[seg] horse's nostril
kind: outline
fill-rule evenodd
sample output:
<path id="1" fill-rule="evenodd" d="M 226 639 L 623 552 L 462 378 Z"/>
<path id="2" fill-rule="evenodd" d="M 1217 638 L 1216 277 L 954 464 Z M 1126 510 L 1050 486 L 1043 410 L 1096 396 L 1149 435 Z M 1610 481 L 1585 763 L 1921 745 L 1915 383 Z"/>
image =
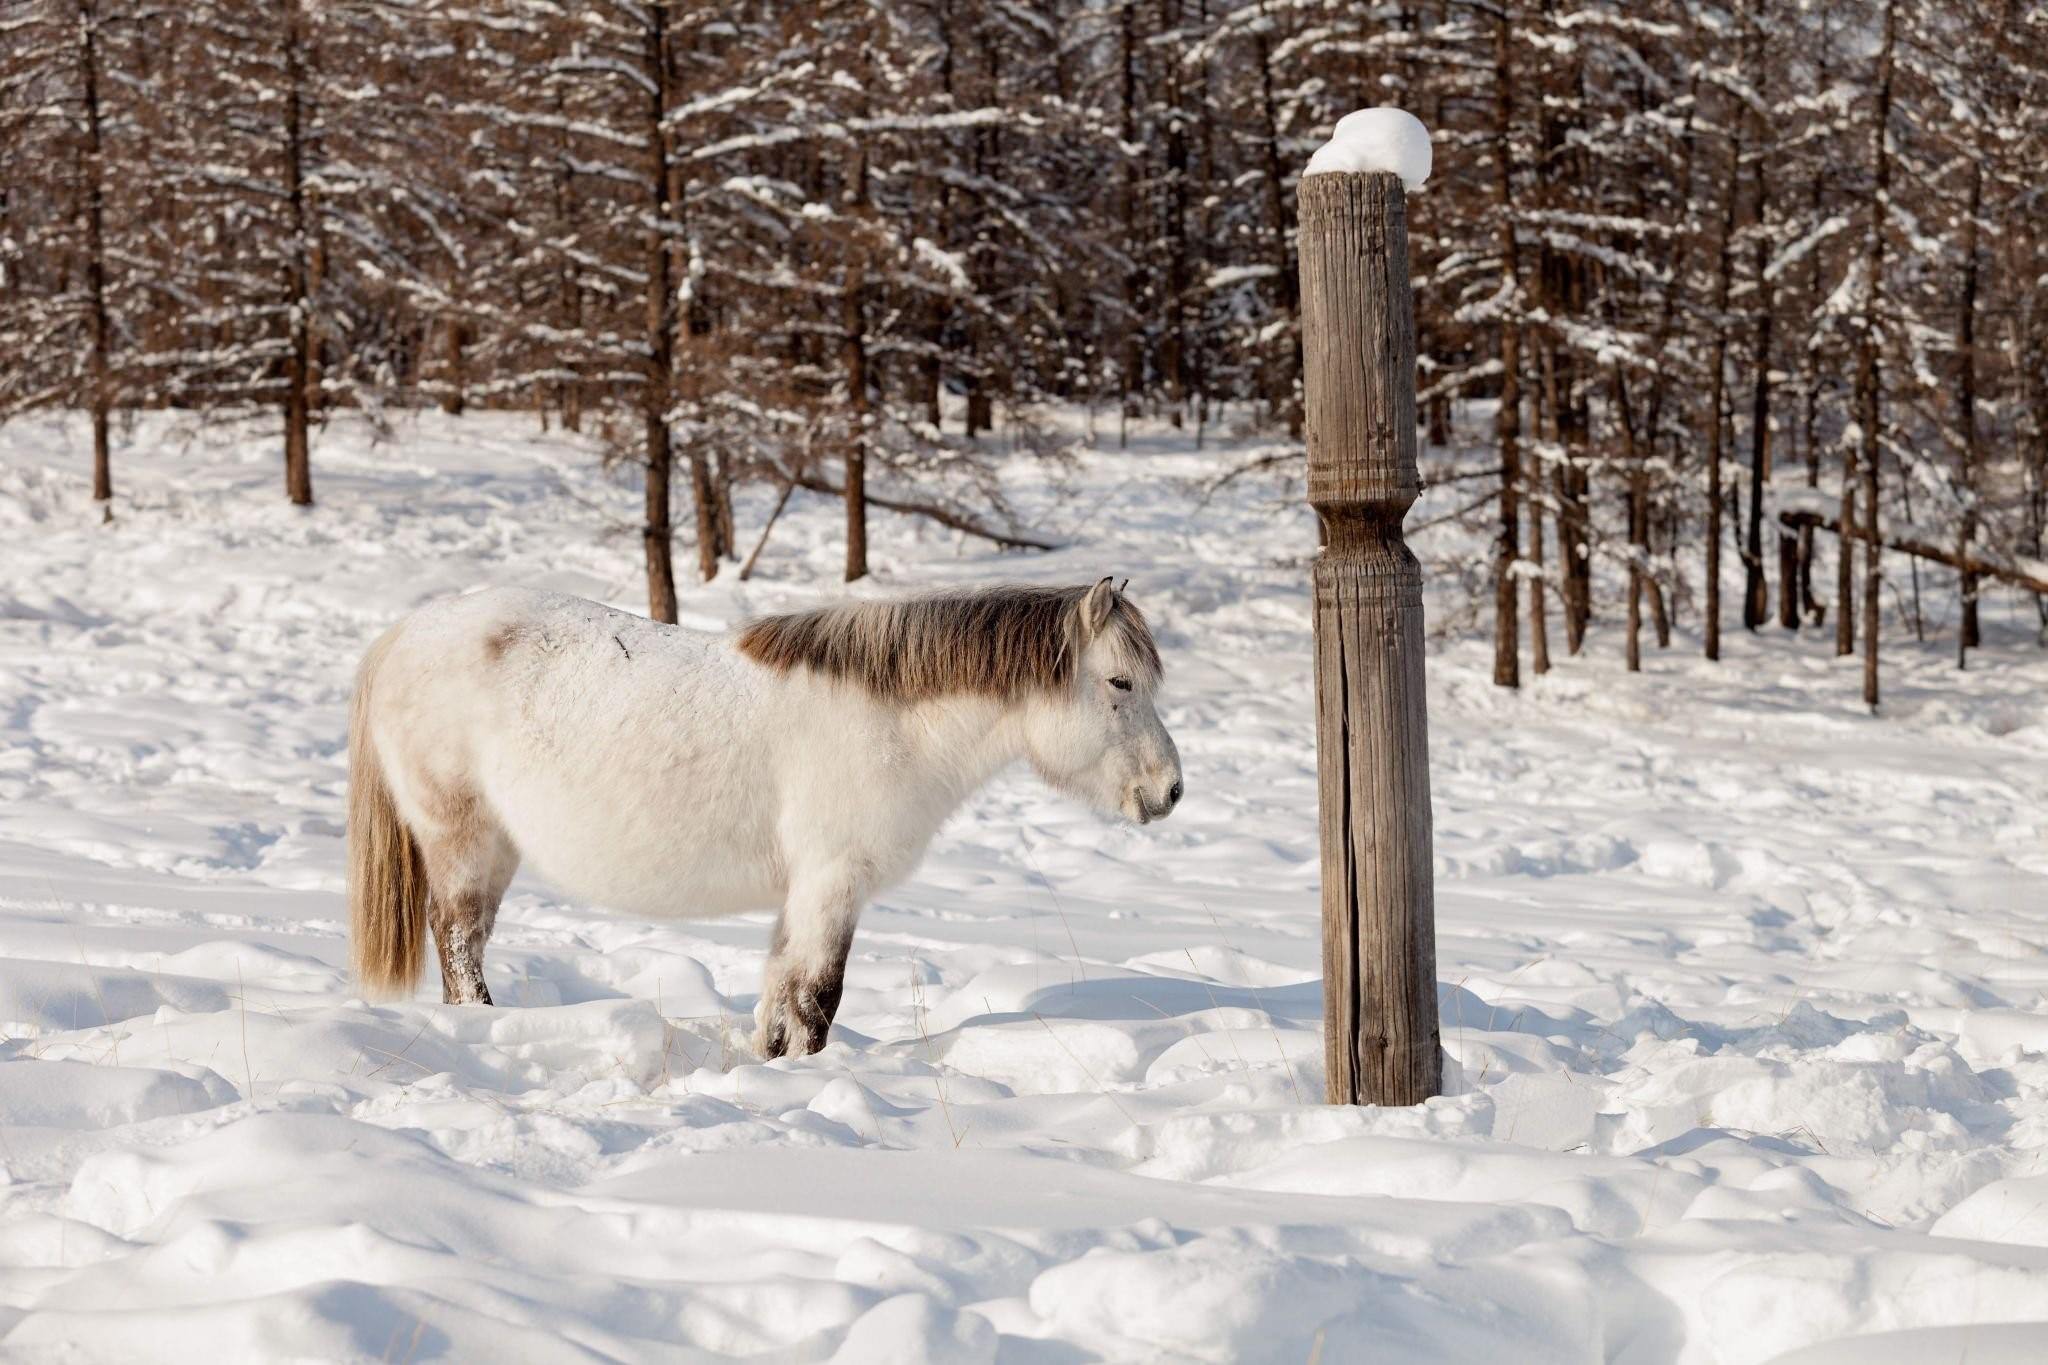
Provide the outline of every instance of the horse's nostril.
<path id="1" fill-rule="evenodd" d="M 1183 794 L 1183 783 L 1177 780 L 1170 788 L 1168 794 L 1168 805 L 1177 805 Z"/>

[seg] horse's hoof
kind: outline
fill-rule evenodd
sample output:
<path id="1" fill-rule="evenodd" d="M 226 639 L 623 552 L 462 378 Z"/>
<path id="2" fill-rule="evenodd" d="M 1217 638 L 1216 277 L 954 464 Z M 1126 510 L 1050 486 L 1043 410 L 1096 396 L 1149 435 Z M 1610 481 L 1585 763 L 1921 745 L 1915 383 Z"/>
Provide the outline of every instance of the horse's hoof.
<path id="1" fill-rule="evenodd" d="M 787 1055 L 806 1056 L 822 1050 L 828 1037 L 832 1019 L 818 993 L 799 978 L 790 978 L 779 983 L 764 997 L 760 1011 L 757 1046 L 764 1059 L 770 1060 Z"/>

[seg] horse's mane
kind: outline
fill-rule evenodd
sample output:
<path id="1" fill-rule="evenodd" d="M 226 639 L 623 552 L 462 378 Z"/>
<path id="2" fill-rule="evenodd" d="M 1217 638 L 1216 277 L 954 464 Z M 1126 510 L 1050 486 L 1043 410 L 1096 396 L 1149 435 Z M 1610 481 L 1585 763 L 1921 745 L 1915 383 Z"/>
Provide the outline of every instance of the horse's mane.
<path id="1" fill-rule="evenodd" d="M 1091 586 L 1002 585 L 976 590 L 953 590 L 898 600 L 846 603 L 799 613 L 758 618 L 741 628 L 737 645 L 746 656 L 781 673 L 801 664 L 821 674 L 858 683 L 880 699 L 908 702 L 961 693 L 1009 699 L 1030 691 L 1056 689 L 1071 680 L 1075 660 L 1084 645 L 1080 608 Z M 1139 610 L 1120 593 L 1114 595 L 1105 629 L 1122 669 L 1155 687 L 1163 671 L 1156 643 Z"/>

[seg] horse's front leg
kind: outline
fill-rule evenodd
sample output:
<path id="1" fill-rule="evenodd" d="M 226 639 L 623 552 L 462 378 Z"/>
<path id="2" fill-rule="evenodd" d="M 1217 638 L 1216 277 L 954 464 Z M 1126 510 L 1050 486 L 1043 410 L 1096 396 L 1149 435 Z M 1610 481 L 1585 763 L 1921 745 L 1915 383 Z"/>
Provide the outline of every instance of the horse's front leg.
<path id="1" fill-rule="evenodd" d="M 842 996 L 845 967 L 863 898 L 850 888 L 839 886 L 824 890 L 793 888 L 774 929 L 758 1015 L 757 1048 L 765 1058 L 816 1053 L 823 1047 Z"/>

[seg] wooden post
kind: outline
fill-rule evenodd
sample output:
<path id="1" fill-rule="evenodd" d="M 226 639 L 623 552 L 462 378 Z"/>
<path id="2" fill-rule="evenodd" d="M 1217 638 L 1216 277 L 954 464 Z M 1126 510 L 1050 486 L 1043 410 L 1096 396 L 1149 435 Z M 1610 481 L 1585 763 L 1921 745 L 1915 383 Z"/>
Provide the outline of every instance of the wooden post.
<path id="1" fill-rule="evenodd" d="M 1403 540 L 1402 521 L 1420 490 L 1416 461 L 1415 335 L 1403 188 L 1392 173 L 1345 173 L 1306 175 L 1299 184 L 1298 216 L 1309 501 L 1318 514 L 1323 543 L 1313 568 L 1315 622 L 1327 1087 L 1329 1102 L 1413 1105 L 1439 1093 L 1441 1079 L 1433 924 L 1432 851 L 1420 567 Z"/>

